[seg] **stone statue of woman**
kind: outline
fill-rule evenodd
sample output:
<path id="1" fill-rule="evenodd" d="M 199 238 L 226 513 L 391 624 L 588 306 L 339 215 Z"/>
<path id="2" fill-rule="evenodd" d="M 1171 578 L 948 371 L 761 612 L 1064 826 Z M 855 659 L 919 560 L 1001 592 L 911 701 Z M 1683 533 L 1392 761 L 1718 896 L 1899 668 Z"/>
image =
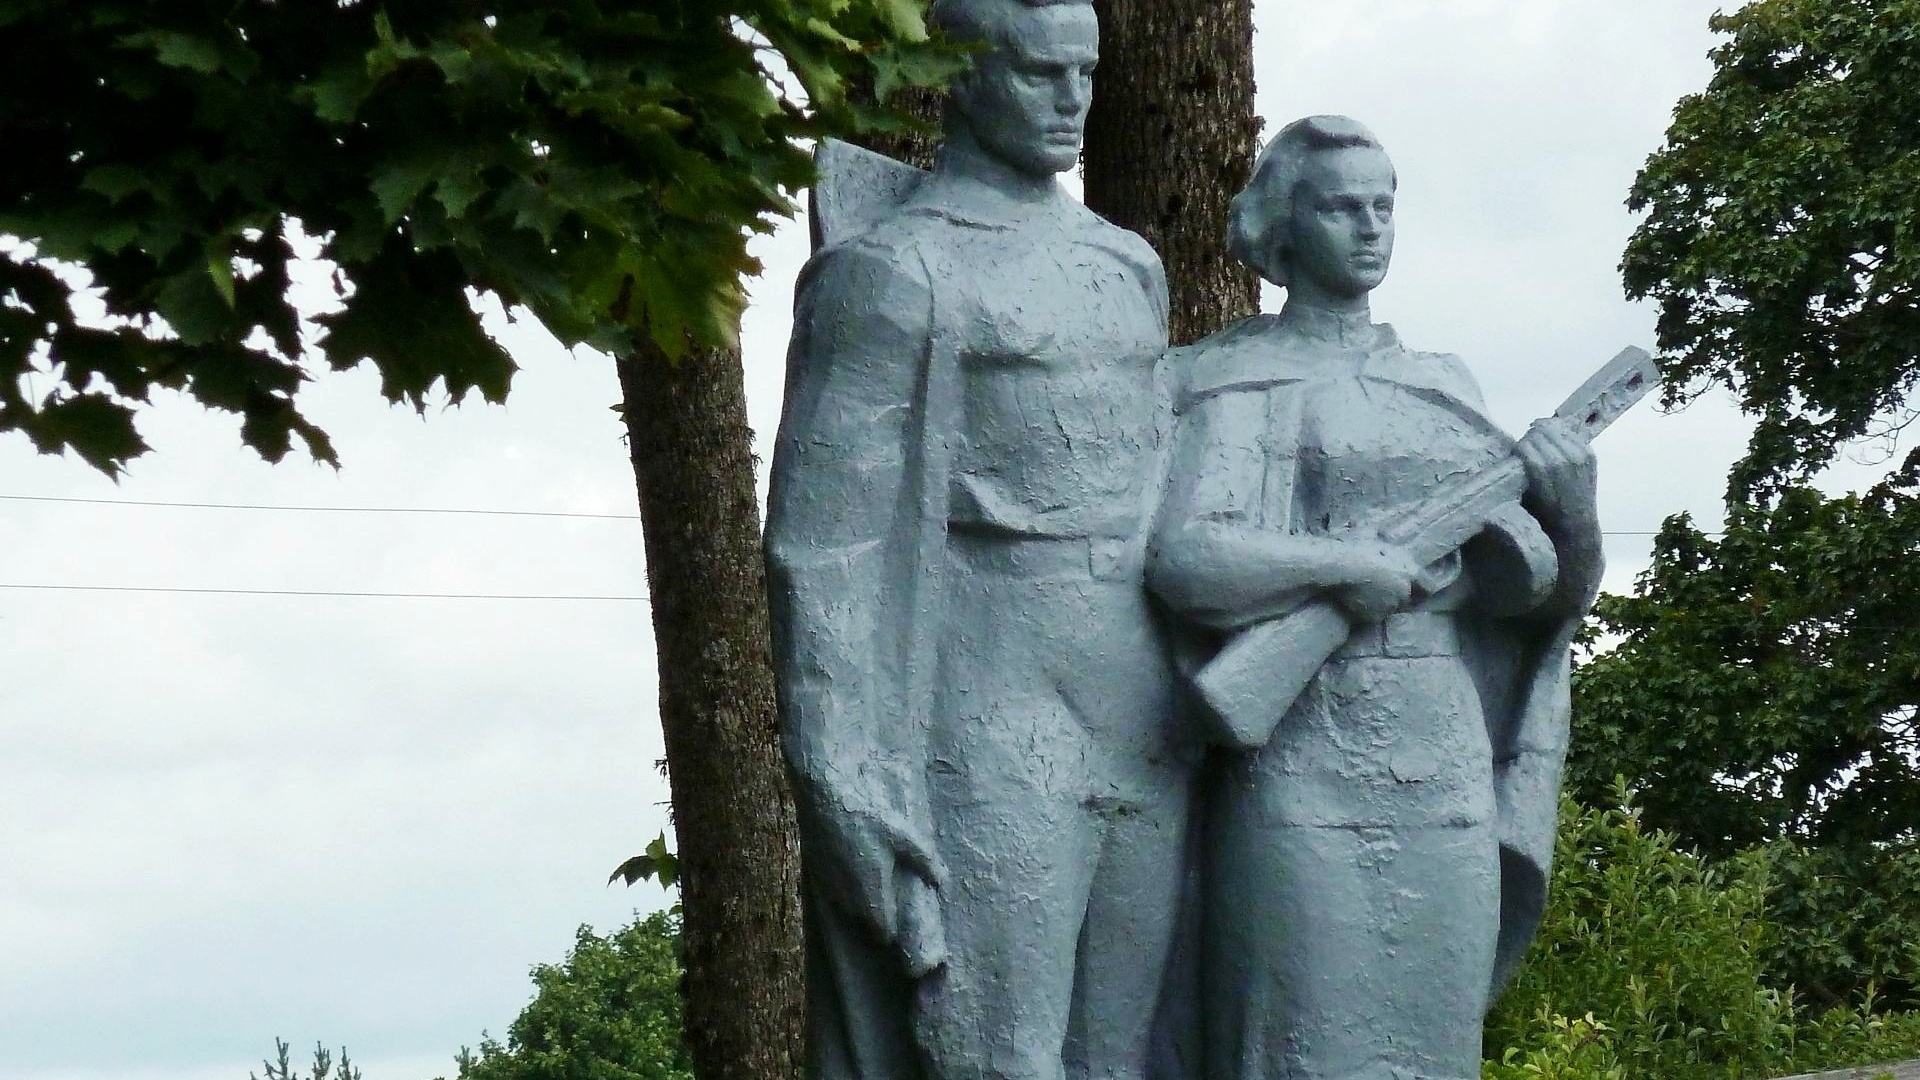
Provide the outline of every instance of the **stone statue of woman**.
<path id="1" fill-rule="evenodd" d="M 1338 646 L 1275 716 L 1264 744 L 1224 753 L 1204 831 L 1203 1035 L 1209 1080 L 1468 1080 L 1479 1075 L 1481 1017 L 1539 921 L 1567 728 L 1568 645 L 1602 574 L 1593 456 L 1570 421 L 1543 420 L 1516 443 L 1486 417 L 1475 380 L 1455 356 L 1412 351 L 1369 315 L 1369 294 L 1386 276 L 1394 240 L 1395 170 L 1375 137 L 1350 119 L 1320 115 L 1289 124 L 1271 143 L 1232 210 L 1233 251 L 1289 294 L 1280 313 L 1252 317 L 1168 358 L 1178 384 L 1171 478 L 1146 568 L 1151 590 L 1213 645 L 1308 604 L 1338 612 Z M 1525 496 L 1466 546 L 1425 565 L 1381 529 L 1442 486 L 1516 455 L 1525 465 Z"/>

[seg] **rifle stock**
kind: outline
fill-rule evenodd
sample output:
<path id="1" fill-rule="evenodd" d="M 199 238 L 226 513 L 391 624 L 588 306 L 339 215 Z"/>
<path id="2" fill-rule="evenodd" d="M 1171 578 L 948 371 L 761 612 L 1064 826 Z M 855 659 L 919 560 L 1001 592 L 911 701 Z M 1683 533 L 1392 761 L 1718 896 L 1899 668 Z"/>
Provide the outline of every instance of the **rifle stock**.
<path id="1" fill-rule="evenodd" d="M 1333 603 L 1315 599 L 1282 616 L 1255 625 L 1237 634 L 1194 678 L 1194 684 L 1222 722 L 1228 745 L 1240 749 L 1254 749 L 1266 744 L 1287 706 L 1296 699 L 1327 659 L 1344 644 L 1354 627 L 1345 612 Z"/>

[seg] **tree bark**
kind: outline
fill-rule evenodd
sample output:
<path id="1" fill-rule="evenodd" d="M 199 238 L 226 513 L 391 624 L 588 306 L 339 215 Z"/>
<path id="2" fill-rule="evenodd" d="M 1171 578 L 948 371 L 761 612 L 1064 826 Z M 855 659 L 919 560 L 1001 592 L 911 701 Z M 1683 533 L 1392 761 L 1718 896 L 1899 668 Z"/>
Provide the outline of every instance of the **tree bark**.
<path id="1" fill-rule="evenodd" d="M 674 363 L 650 348 L 617 362 L 642 519 L 649 590 L 659 665 L 659 711 L 663 727 L 681 876 L 687 1037 L 696 1074 L 704 1080 L 798 1080 L 804 1058 L 803 974 L 798 851 L 794 806 L 778 740 L 760 516 L 739 351 L 700 349 Z"/>
<path id="2" fill-rule="evenodd" d="M 764 551 L 741 356 L 737 350 L 697 350 L 675 364 L 650 346 L 617 362 L 641 515 L 659 675 L 659 701 L 678 849 L 683 916 L 686 1034 L 696 1074 L 703 1080 L 799 1080 L 805 1058 L 805 1002 L 797 830 L 788 774 L 780 749 L 764 570 Z M 938 138 L 919 131 L 867 139 L 868 147 L 928 169 Z M 893 104 L 924 121 L 938 121 L 941 97 L 931 91 L 911 90 L 897 96 Z"/>
<path id="3" fill-rule="evenodd" d="M 940 137 L 938 131 L 946 95 L 935 89 L 909 88 L 895 92 L 886 103 L 905 116 L 926 125 L 924 130 L 871 134 L 854 140 L 867 149 L 924 170 L 932 170 Z"/>
<path id="4" fill-rule="evenodd" d="M 1229 203 L 1251 175 L 1260 123 L 1253 109 L 1252 0 L 1093 0 L 1101 20 L 1101 51 L 1083 158 L 1086 204 L 1113 222 L 1141 234 L 1158 251 L 1167 269 L 1171 295 L 1171 338 L 1184 345 L 1258 309 L 1257 275 L 1227 257 L 1226 232 Z"/>
<path id="5" fill-rule="evenodd" d="M 1108 220 L 1141 234 L 1163 259 L 1170 291 L 1170 338 L 1175 345 L 1189 343 L 1259 309 L 1258 277 L 1228 256 L 1226 238 L 1229 205 L 1251 174 L 1260 122 L 1253 109 L 1252 0 L 1093 0 L 1101 25 L 1101 52 L 1082 160 L 1085 202 Z M 1190 892 L 1181 946 L 1162 999 L 1164 1018 L 1156 1054 L 1186 1075 L 1202 1072 L 1203 1048 L 1193 1040 L 1203 1026 L 1198 1015 L 1198 970 L 1190 966 L 1199 952 L 1197 912 Z"/>

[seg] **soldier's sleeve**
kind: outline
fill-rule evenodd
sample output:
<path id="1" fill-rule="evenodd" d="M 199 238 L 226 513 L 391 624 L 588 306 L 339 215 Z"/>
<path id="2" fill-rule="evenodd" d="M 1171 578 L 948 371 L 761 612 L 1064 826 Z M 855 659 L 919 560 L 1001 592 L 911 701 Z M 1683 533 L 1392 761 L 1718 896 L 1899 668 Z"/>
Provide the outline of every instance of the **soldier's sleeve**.
<path id="1" fill-rule="evenodd" d="M 1196 393 L 1189 388 L 1176 390 L 1172 474 L 1162 522 L 1175 525 L 1193 521 L 1228 521 L 1253 525 L 1260 524 L 1263 473 L 1262 435 L 1268 398 L 1261 392 Z M 1187 350 L 1175 350 L 1176 357 Z"/>
<path id="2" fill-rule="evenodd" d="M 917 390 L 929 347 L 931 292 L 924 265 L 912 249 L 863 242 L 823 251 L 805 270 L 798 294 L 785 409 L 774 454 L 766 531 L 776 664 L 787 753 L 805 796 L 828 799 L 842 809 L 899 821 L 910 770 L 902 770 L 888 722 L 902 715 L 897 631 L 912 590 L 899 579 L 907 568 L 900 557 L 915 521 L 907 472 L 919 430 Z"/>
<path id="3" fill-rule="evenodd" d="M 1156 319 L 1162 340 L 1166 339 L 1170 324 L 1170 299 L 1168 282 L 1164 266 L 1157 252 L 1138 234 L 1102 221 L 1114 249 L 1134 271 L 1139 284 Z"/>

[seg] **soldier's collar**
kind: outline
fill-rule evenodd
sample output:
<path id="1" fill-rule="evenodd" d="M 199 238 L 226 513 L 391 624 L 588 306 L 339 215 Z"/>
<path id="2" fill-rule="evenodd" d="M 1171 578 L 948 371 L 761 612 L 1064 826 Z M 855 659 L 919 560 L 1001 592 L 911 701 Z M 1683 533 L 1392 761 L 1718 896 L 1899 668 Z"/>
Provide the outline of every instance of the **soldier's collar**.
<path id="1" fill-rule="evenodd" d="M 1071 198 L 1056 183 L 1052 198 L 1042 202 L 1025 202 L 1008 198 L 988 186 L 937 171 L 909 200 L 908 210 L 942 218 L 963 226 L 1000 231 L 1050 224 L 1077 223 L 1092 213 Z"/>

